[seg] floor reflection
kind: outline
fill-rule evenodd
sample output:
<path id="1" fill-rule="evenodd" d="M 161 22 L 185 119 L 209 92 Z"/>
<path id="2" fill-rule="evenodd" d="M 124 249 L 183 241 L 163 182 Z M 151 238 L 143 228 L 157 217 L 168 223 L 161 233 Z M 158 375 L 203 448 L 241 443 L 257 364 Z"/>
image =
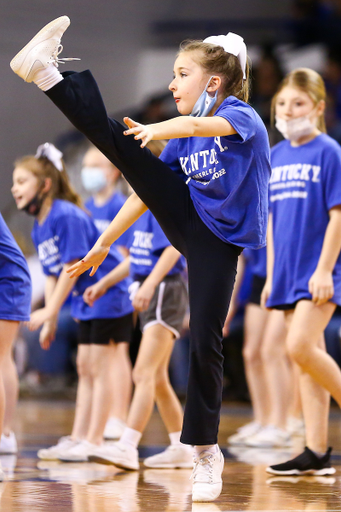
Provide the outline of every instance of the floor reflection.
<path id="1" fill-rule="evenodd" d="M 337 469 L 336 475 L 329 477 L 282 477 L 268 475 L 265 470 L 267 465 L 282 462 L 301 450 L 301 446 L 296 445 L 290 450 L 264 450 L 234 447 L 224 451 L 227 456 L 223 475 L 224 481 L 223 493 L 215 503 L 191 503 L 191 470 L 166 470 L 142 469 L 138 472 L 126 472 L 112 466 L 89 463 L 63 463 L 56 461 L 37 461 L 36 449 L 55 440 L 66 431 L 65 422 L 69 422 L 73 410 L 62 410 L 60 425 L 56 427 L 57 410 L 52 416 L 54 423 L 54 438 L 35 433 L 32 412 L 28 415 L 32 431 L 25 434 L 25 406 L 22 410 L 20 420 L 24 434 L 19 438 L 21 451 L 18 455 L 0 456 L 1 462 L 6 474 L 6 481 L 0 484 L 0 511 L 9 512 L 188 512 L 269 511 L 293 511 L 322 512 L 341 511 L 341 455 L 340 428 L 338 416 L 332 420 L 330 436 L 335 445 L 333 462 Z M 167 443 L 166 435 L 160 433 L 158 419 L 153 417 L 150 428 L 156 430 L 161 443 Z M 34 404 L 34 420 L 38 417 L 48 422 L 49 414 L 42 415 L 40 404 Z M 145 442 L 152 437 L 150 430 L 143 444 L 143 453 L 156 448 Z M 222 423 L 227 425 L 229 419 L 225 416 Z M 226 438 L 229 433 L 226 428 L 222 435 Z M 236 415 L 230 418 L 236 424 Z M 40 422 L 39 429 L 44 430 Z M 49 425 L 44 426 L 49 432 Z M 240 418 L 240 423 L 246 419 Z"/>

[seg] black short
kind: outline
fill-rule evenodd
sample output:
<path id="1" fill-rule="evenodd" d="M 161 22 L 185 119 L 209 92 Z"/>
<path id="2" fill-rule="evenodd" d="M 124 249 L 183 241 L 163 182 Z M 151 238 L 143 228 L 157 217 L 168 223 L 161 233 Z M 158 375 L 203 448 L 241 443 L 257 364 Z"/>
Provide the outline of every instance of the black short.
<path id="1" fill-rule="evenodd" d="M 290 310 L 295 309 L 296 306 L 299 301 L 299 300 L 293 303 L 287 304 L 285 304 L 277 305 L 272 307 L 272 309 L 284 311 L 286 311 Z"/>
<path id="2" fill-rule="evenodd" d="M 88 344 L 107 345 L 112 341 L 115 343 L 126 342 L 130 342 L 133 326 L 133 317 L 131 312 L 130 314 L 116 318 L 96 319 L 84 321 L 80 321 L 78 325 L 78 344 Z"/>
<path id="3" fill-rule="evenodd" d="M 255 275 L 253 275 L 251 285 L 251 290 L 248 302 L 253 304 L 260 305 L 261 301 L 261 294 L 265 284 L 265 278 Z"/>

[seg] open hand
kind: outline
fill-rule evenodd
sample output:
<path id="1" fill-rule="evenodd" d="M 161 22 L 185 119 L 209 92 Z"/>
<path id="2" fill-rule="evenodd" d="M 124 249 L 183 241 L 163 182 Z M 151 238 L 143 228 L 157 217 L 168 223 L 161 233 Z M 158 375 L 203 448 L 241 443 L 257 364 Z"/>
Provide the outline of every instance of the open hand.
<path id="1" fill-rule="evenodd" d="M 42 349 L 47 350 L 50 348 L 51 344 L 54 340 L 57 326 L 56 322 L 50 321 L 46 321 L 48 322 L 45 322 L 39 336 L 39 341 L 42 348 Z"/>
<path id="2" fill-rule="evenodd" d="M 153 134 L 152 125 L 145 125 L 138 123 L 134 121 L 128 117 L 124 117 L 124 123 L 128 126 L 128 130 L 124 131 L 124 135 L 134 135 L 135 140 L 140 140 L 142 141 L 140 146 L 141 148 L 145 147 L 148 142 L 153 139 Z"/>
<path id="3" fill-rule="evenodd" d="M 70 274 L 70 278 L 77 277 L 83 273 L 87 270 L 92 267 L 90 274 L 90 277 L 94 275 L 100 265 L 104 260 L 109 253 L 110 247 L 104 247 L 97 242 L 93 247 L 87 254 L 84 258 L 68 268 L 66 272 Z"/>

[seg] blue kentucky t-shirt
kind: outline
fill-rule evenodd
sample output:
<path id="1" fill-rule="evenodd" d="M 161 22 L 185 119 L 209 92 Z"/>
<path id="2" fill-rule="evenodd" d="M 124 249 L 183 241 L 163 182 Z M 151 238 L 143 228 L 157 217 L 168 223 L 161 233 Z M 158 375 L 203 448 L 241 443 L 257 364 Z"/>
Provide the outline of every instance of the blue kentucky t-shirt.
<path id="1" fill-rule="evenodd" d="M 271 174 L 270 163 L 270 152 L 268 136 L 264 123 L 252 107 L 234 97 L 227 97 L 213 115 L 225 118 L 234 128 L 238 134 L 224 137 L 193 137 L 170 140 L 160 157 L 173 171 L 177 173 L 187 182 L 194 205 L 203 222 L 222 240 L 242 247 L 259 248 L 265 245 L 268 213 L 268 182 Z"/>
<path id="2" fill-rule="evenodd" d="M 152 271 L 165 248 L 171 245 L 152 213 L 148 210 L 133 224 L 134 228 L 130 243 L 130 274 L 134 280 L 138 280 L 139 278 L 148 276 Z M 185 263 L 185 258 L 182 255 L 167 275 L 174 275 L 179 273 L 184 269 Z"/>
<path id="3" fill-rule="evenodd" d="M 100 235 L 90 216 L 81 209 L 68 201 L 60 200 L 54 200 L 50 212 L 42 225 L 35 221 L 32 233 L 32 238 L 45 274 L 58 277 L 64 264 L 84 257 L 94 244 Z M 81 275 L 76 282 L 72 295 L 71 310 L 72 316 L 80 320 L 86 320 L 102 318 L 116 318 L 132 312 L 132 308 L 128 293 L 128 280 L 124 280 L 109 289 L 107 293 L 95 302 L 93 307 L 89 307 L 84 301 L 82 296 L 86 288 L 96 282 L 119 264 L 123 259 L 115 247 L 112 247 L 108 255 L 93 277 L 89 277 L 89 271 Z"/>
<path id="4" fill-rule="evenodd" d="M 86 201 L 85 206 L 87 210 L 91 213 L 98 231 L 102 234 L 117 214 L 124 204 L 126 200 L 126 196 L 119 192 L 115 192 L 109 199 L 106 203 L 100 206 L 96 205 L 93 197 L 91 197 Z M 130 228 L 115 241 L 114 245 L 128 247 L 128 241 L 130 237 Z"/>
<path id="5" fill-rule="evenodd" d="M 321 134 L 308 143 L 297 147 L 292 147 L 289 141 L 283 141 L 272 148 L 272 172 L 269 195 L 270 207 L 273 217 L 274 263 L 272 292 L 267 303 L 269 307 L 295 303 L 298 299 L 312 299 L 308 289 L 308 283 L 317 266 L 321 252 L 325 234 L 329 219 L 329 209 L 341 204 L 341 148 L 337 142 L 325 134 Z M 333 277 L 335 292 L 332 302 L 341 305 L 341 256 L 339 256 L 333 271 Z"/>
<path id="6" fill-rule="evenodd" d="M 21 321 L 28 321 L 30 317 L 31 303 L 31 279 L 30 274 L 26 260 L 0 213 L 0 314 L 0 320 Z"/>

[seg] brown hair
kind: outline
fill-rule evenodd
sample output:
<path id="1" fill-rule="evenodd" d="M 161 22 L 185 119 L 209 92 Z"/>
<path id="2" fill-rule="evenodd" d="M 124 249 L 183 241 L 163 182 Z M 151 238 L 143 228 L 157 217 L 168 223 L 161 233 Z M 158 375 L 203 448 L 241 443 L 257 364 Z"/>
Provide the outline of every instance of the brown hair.
<path id="1" fill-rule="evenodd" d="M 59 171 L 49 159 L 43 156 L 38 158 L 32 155 L 28 155 L 18 159 L 13 163 L 17 167 L 21 166 L 26 169 L 36 176 L 40 183 L 44 183 L 45 178 L 50 178 L 52 183 L 51 189 L 48 194 L 52 199 L 61 199 L 66 200 L 82 208 L 84 207 L 81 199 L 72 186 L 69 180 L 63 160 L 63 170 Z"/>
<path id="2" fill-rule="evenodd" d="M 282 89 L 287 86 L 294 87 L 306 93 L 313 102 L 316 107 L 321 100 L 326 101 L 326 91 L 324 82 L 320 74 L 309 68 L 298 68 L 287 74 L 280 84 L 277 91 L 272 100 L 271 105 L 271 120 L 274 121 L 277 98 Z M 319 117 L 317 123 L 317 128 L 322 132 L 326 133 L 326 128 L 324 114 L 323 112 Z"/>
<path id="3" fill-rule="evenodd" d="M 225 98 L 232 95 L 247 103 L 249 99 L 250 91 L 250 83 L 249 79 L 250 69 L 249 62 L 247 59 L 246 68 L 246 79 L 243 81 L 243 72 L 239 61 L 237 57 L 227 52 L 220 46 L 209 43 L 206 43 L 201 40 L 187 40 L 180 44 L 178 55 L 183 52 L 195 52 L 194 60 L 208 73 L 212 75 L 216 74 L 221 76 L 223 85 L 223 90 Z"/>

